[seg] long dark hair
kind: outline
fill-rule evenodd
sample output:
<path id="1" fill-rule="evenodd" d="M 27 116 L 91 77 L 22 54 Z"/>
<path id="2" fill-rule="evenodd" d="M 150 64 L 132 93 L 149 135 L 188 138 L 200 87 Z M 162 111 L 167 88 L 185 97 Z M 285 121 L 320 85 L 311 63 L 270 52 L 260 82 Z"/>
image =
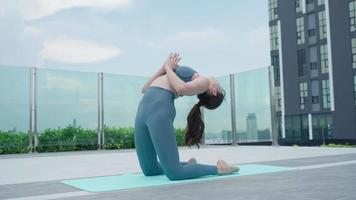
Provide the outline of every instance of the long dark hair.
<path id="1" fill-rule="evenodd" d="M 197 95 L 199 102 L 193 106 L 193 107 L 188 115 L 187 120 L 187 125 L 185 131 L 184 143 L 189 146 L 195 145 L 199 148 L 204 131 L 205 126 L 201 115 L 200 107 L 203 106 L 208 109 L 212 110 L 215 109 L 220 106 L 225 96 L 225 92 L 223 89 L 222 92 L 218 92 L 216 96 L 210 95 L 205 92 Z"/>

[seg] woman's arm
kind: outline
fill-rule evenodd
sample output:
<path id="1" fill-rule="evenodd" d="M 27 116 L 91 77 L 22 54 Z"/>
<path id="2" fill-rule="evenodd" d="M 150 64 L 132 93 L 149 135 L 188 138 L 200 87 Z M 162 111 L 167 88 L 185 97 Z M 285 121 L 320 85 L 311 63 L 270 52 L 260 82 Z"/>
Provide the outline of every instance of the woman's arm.
<path id="1" fill-rule="evenodd" d="M 149 80 L 145 83 L 141 91 L 143 93 L 144 93 L 151 83 L 157 78 L 162 75 L 166 73 L 165 71 L 164 64 Z"/>
<path id="2" fill-rule="evenodd" d="M 179 62 L 180 58 L 178 54 L 173 54 L 173 56 L 170 56 L 165 64 L 165 69 L 168 79 L 169 83 L 179 96 L 188 95 L 194 95 L 199 94 L 204 92 L 208 89 L 209 85 L 209 81 L 207 77 L 201 76 L 201 75 L 194 79 L 194 80 L 187 83 L 180 79 L 173 70 L 177 67 L 177 63 Z"/>

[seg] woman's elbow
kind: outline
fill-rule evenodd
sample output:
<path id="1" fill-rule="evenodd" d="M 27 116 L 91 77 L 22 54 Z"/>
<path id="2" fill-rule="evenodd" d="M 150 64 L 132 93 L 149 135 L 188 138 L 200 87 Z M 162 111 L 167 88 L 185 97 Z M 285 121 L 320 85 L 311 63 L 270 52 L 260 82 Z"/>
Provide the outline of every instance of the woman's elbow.
<path id="1" fill-rule="evenodd" d="M 187 95 L 189 96 L 201 93 L 198 91 L 196 91 L 196 89 L 188 84 L 185 84 L 178 88 L 177 89 L 176 91 L 179 96 Z"/>
<path id="2" fill-rule="evenodd" d="M 175 88 L 177 95 L 181 96 L 185 94 L 187 90 L 187 88 L 186 84 L 182 84 L 184 85 L 181 85 L 176 88 Z"/>

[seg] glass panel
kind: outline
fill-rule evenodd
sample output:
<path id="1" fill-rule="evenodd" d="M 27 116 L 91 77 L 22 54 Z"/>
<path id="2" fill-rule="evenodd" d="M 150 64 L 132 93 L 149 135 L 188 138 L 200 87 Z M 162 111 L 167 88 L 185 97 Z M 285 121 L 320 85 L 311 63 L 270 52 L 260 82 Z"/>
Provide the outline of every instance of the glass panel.
<path id="1" fill-rule="evenodd" d="M 236 106 L 237 134 L 238 142 L 252 142 L 271 141 L 271 121 L 270 104 L 269 89 L 268 68 L 263 68 L 244 72 L 235 75 L 235 84 Z"/>
<path id="2" fill-rule="evenodd" d="M 275 26 L 270 26 L 270 45 L 271 51 L 276 50 L 278 50 L 279 46 L 278 37 L 279 33 L 278 32 L 278 25 L 273 25 Z"/>
<path id="3" fill-rule="evenodd" d="M 351 40 L 352 52 L 352 60 L 353 68 L 356 68 L 356 38 L 352 38 Z"/>
<path id="4" fill-rule="evenodd" d="M 356 75 L 354 75 L 354 96 L 355 106 L 356 104 Z"/>
<path id="5" fill-rule="evenodd" d="M 308 22 L 308 29 L 315 29 L 316 27 L 316 20 L 315 15 L 313 12 L 312 14 L 308 14 L 308 18 L 307 16 Z"/>
<path id="6" fill-rule="evenodd" d="M 328 73 L 328 52 L 327 45 L 321 45 L 320 48 L 320 57 L 321 69 L 321 73 Z"/>
<path id="7" fill-rule="evenodd" d="M 315 6 L 314 1 L 308 0 L 307 1 L 307 12 L 310 12 L 314 10 L 315 8 Z"/>
<path id="8" fill-rule="evenodd" d="M 326 33 L 327 31 L 326 26 L 326 22 L 325 11 L 322 11 L 318 13 L 319 27 L 319 35 L 320 39 L 322 39 L 326 38 Z"/>
<path id="9" fill-rule="evenodd" d="M 39 145 L 36 150 L 40 152 L 55 151 L 84 150 L 97 149 L 97 126 L 98 122 L 97 115 L 97 74 L 95 73 L 68 71 L 42 69 L 38 69 L 38 121 Z"/>
<path id="10" fill-rule="evenodd" d="M 297 142 L 297 143 L 302 142 L 308 141 L 309 137 L 308 120 L 308 116 L 306 115 L 296 115 L 292 116 L 286 116 L 286 139 L 290 141 Z"/>
<path id="11" fill-rule="evenodd" d="M 112 74 L 104 74 L 103 92 L 104 94 L 104 124 L 105 140 L 104 149 L 111 149 L 134 148 L 134 122 L 138 104 L 142 97 L 141 89 L 147 79 L 146 77 L 132 76 Z"/>
<path id="12" fill-rule="evenodd" d="M 332 139 L 332 118 L 330 114 L 315 114 L 312 116 L 313 128 L 313 139 L 316 140 L 320 140 L 320 144 L 323 139 Z"/>
<path id="13" fill-rule="evenodd" d="M 313 47 L 310 47 L 309 50 L 309 56 L 310 62 L 317 62 L 317 49 L 314 45 Z"/>
<path id="14" fill-rule="evenodd" d="M 28 135 L 29 125 L 29 101 L 30 69 L 23 67 L 0 66 L 0 129 L 0 154 L 11 153 L 27 153 L 28 151 L 29 139 Z"/>
<path id="15" fill-rule="evenodd" d="M 349 10 L 350 26 L 350 31 L 353 32 L 356 30 L 356 22 L 355 24 L 356 20 L 356 1 L 354 0 L 353 0 L 349 2 Z"/>
<path id="16" fill-rule="evenodd" d="M 278 4 L 277 0 L 270 0 L 268 1 L 269 11 L 269 18 L 270 22 L 272 20 L 274 20 L 278 18 L 278 14 L 277 12 L 278 8 Z"/>
<path id="17" fill-rule="evenodd" d="M 304 25 L 304 17 L 301 17 L 296 19 L 297 33 L 297 43 L 298 45 L 303 44 L 304 44 L 305 40 Z"/>
<path id="18" fill-rule="evenodd" d="M 295 2 L 296 8 L 296 12 L 299 13 L 297 12 L 302 12 L 303 10 L 303 5 L 301 1 L 302 0 L 296 0 L 296 4 Z"/>
<path id="19" fill-rule="evenodd" d="M 224 100 L 220 107 L 214 110 L 204 109 L 205 134 L 205 144 L 213 144 L 230 143 L 232 142 L 231 125 L 231 112 L 230 89 L 230 82 L 229 75 L 217 78 L 221 86 L 225 91 L 226 95 Z M 236 87 L 236 81 L 235 84 Z"/>

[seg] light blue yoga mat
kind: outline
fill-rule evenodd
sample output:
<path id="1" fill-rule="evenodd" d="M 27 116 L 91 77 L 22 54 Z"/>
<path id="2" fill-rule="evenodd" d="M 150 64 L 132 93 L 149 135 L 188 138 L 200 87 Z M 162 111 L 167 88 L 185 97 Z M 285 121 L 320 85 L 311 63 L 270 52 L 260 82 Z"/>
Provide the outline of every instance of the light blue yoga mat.
<path id="1" fill-rule="evenodd" d="M 239 173 L 235 173 L 228 175 L 221 176 L 213 175 L 205 176 L 200 178 L 174 181 L 169 180 L 165 175 L 151 176 L 145 176 L 141 173 L 137 174 L 127 174 L 110 176 L 98 177 L 85 178 L 66 180 L 60 182 L 90 192 L 100 192 L 116 190 L 128 189 L 146 187 L 158 186 L 184 183 L 203 182 L 209 180 L 213 180 L 224 179 L 233 177 L 251 175 L 269 173 L 293 170 L 293 168 L 288 167 L 248 164 L 250 165 L 241 165 Z"/>

